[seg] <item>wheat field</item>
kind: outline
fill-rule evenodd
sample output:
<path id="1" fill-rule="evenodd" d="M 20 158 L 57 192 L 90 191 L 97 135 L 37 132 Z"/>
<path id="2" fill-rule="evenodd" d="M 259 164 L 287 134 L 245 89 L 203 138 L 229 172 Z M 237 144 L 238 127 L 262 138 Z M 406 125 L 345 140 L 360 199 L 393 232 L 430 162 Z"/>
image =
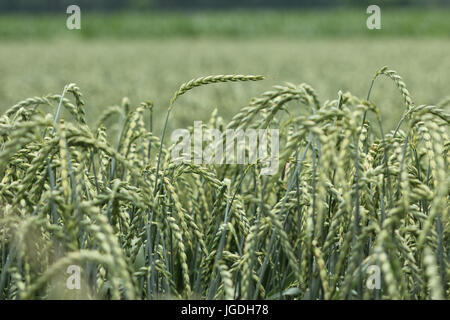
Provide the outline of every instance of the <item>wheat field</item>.
<path id="1" fill-rule="evenodd" d="M 266 80 L 245 85 L 219 86 L 204 87 L 183 98 L 183 108 L 174 112 L 169 123 L 169 130 L 190 125 L 195 120 L 208 121 L 212 110 L 217 107 L 227 123 L 253 97 L 276 85 L 282 84 L 287 81 L 297 84 L 303 82 L 310 84 L 323 99 L 336 99 L 339 90 L 352 92 L 356 96 L 365 97 L 370 84 L 370 75 L 381 66 L 388 65 L 407 79 L 408 87 L 416 100 L 423 104 L 434 104 L 448 95 L 448 88 L 450 61 L 447 54 L 450 50 L 450 43 L 447 39 L 419 38 L 395 38 L 391 39 L 367 38 L 328 39 L 319 37 L 315 39 L 268 38 L 260 39 L 234 39 L 208 38 L 190 39 L 169 38 L 160 40 L 136 40 L 96 39 L 89 41 L 50 40 L 0 41 L 0 73 L 3 80 L 0 86 L 0 114 L 19 101 L 30 97 L 62 92 L 62 88 L 69 83 L 76 83 L 82 90 L 85 97 L 86 119 L 89 125 L 94 127 L 104 108 L 120 104 L 122 97 L 128 97 L 133 106 L 150 99 L 154 104 L 154 131 L 160 134 L 167 106 L 175 88 L 184 81 L 205 75 L 236 73 L 265 75 Z M 388 79 L 380 79 L 372 95 L 372 99 L 380 109 L 385 130 L 394 129 L 403 112 L 402 100 Z M 110 127 L 116 124 L 112 121 L 104 124 Z M 65 117 L 70 118 L 70 114 L 63 110 Z M 50 108 L 42 106 L 43 110 L 50 112 Z"/>
<path id="2" fill-rule="evenodd" d="M 325 100 L 309 85 L 287 83 L 275 86 L 252 99 L 228 121 L 221 117 L 220 110 L 215 109 L 205 127 L 221 129 L 278 129 L 280 133 L 280 166 L 275 175 L 261 175 L 261 163 L 243 165 L 178 163 L 170 155 L 174 144 L 168 141 L 166 130 L 174 112 L 185 107 L 184 96 L 195 97 L 196 88 L 204 86 L 225 92 L 232 86 L 250 86 L 249 81 L 264 81 L 262 76 L 236 74 L 201 77 L 185 83 L 175 93 L 166 111 L 163 133 L 154 130 L 155 105 L 149 100 L 134 106 L 126 97 L 120 105 L 104 108 L 93 124 L 87 121 L 83 91 L 75 84 L 68 84 L 62 93 L 29 98 L 13 105 L 0 116 L 0 199 L 1 257 L 0 298 L 5 299 L 269 299 L 448 299 L 450 295 L 449 243 L 450 221 L 448 212 L 450 179 L 448 168 L 450 143 L 448 137 L 450 100 L 444 96 L 433 104 L 417 104 L 400 75 L 385 66 L 375 73 L 367 96 L 359 97 L 343 90 Z M 383 128 L 384 116 L 371 97 L 377 92 L 379 78 L 389 79 L 401 98 L 403 107 L 401 119 L 392 130 Z M 81 268 L 81 290 L 69 290 L 66 285 L 67 268 L 74 265 Z M 381 281 L 379 290 L 368 287 L 368 268 L 380 268 Z"/>

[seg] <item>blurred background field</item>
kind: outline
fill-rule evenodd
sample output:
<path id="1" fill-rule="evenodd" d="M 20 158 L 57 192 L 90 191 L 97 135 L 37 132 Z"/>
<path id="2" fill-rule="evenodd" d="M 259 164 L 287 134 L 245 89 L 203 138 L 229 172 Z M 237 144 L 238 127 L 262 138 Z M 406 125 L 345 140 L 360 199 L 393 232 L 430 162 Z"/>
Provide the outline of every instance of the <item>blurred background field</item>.
<path id="1" fill-rule="evenodd" d="M 155 128 L 159 130 L 170 98 L 181 83 L 200 76 L 233 73 L 266 75 L 266 80 L 258 83 L 216 85 L 198 89 L 181 98 L 170 122 L 171 128 L 192 125 L 194 120 L 207 120 L 215 107 L 219 108 L 219 114 L 228 120 L 253 97 L 285 81 L 296 83 L 306 82 L 315 88 L 322 101 L 336 98 L 339 90 L 349 91 L 358 96 L 365 98 L 372 77 L 376 70 L 386 64 L 403 76 L 416 104 L 435 104 L 449 95 L 450 65 L 450 9 L 445 6 L 381 6 L 382 30 L 368 30 L 366 26 L 366 6 L 348 8 L 340 6 L 322 7 L 271 8 L 259 6 L 236 9 L 224 8 L 212 10 L 179 7 L 135 12 L 121 11 L 84 10 L 81 3 L 81 30 L 67 30 L 65 8 L 61 10 L 8 10 L 1 6 L 0 23 L 0 112 L 28 97 L 61 92 L 66 83 L 76 82 L 83 92 L 89 120 L 93 124 L 104 107 L 121 103 L 122 97 L 127 96 L 134 106 L 145 100 L 152 100 L 155 104 Z M 387 79 L 377 83 L 373 92 L 373 100 L 382 110 L 386 128 L 392 128 L 401 116 L 403 108 L 398 91 Z"/>

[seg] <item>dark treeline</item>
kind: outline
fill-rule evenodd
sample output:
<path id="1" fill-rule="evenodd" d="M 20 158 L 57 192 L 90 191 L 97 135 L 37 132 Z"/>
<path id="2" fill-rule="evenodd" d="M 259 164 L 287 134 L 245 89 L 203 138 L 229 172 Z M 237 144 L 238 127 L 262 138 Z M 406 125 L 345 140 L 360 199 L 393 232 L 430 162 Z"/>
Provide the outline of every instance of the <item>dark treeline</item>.
<path id="1" fill-rule="evenodd" d="M 94 11 L 144 10 L 161 9 L 169 10 L 172 9 L 221 9 L 244 8 L 321 8 L 343 6 L 366 6 L 372 4 L 377 4 L 381 6 L 429 6 L 450 5 L 450 0 L 386 0 L 382 1 L 366 0 L 0 0 L 0 12 L 6 13 L 11 12 L 60 12 L 72 4 L 79 5 L 83 10 Z"/>

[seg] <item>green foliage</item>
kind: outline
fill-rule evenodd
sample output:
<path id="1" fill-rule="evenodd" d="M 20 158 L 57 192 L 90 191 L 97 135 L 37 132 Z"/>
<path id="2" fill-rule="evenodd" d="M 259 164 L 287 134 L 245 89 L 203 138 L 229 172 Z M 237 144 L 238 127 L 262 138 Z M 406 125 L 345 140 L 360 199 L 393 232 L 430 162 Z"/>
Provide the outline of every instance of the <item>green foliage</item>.
<path id="1" fill-rule="evenodd" d="M 210 165 L 176 164 L 170 157 L 171 145 L 163 144 L 146 119 L 154 113 L 154 104 L 145 101 L 133 109 L 125 98 L 122 105 L 105 109 L 96 128 L 86 125 L 83 95 L 75 84 L 68 85 L 62 94 L 27 99 L 9 108 L 0 119 L 0 212 L 1 242 L 0 297 L 10 299 L 80 298 L 99 299 L 211 298 L 222 299 L 262 298 L 331 299 L 448 299 L 450 295 L 449 241 L 450 221 L 448 212 L 450 179 L 448 174 L 449 148 L 448 131 L 450 116 L 445 110 L 449 100 L 433 105 L 415 105 L 403 80 L 396 72 L 385 67 L 376 72 L 372 85 L 382 76 L 392 80 L 405 102 L 402 123 L 395 131 L 383 132 L 381 112 L 369 97 L 363 100 L 347 92 L 339 92 L 338 99 L 322 101 L 308 84 L 277 86 L 255 98 L 227 123 L 214 112 L 207 126 L 211 128 L 244 128 L 279 129 L 281 142 L 280 169 L 273 177 L 260 175 L 261 165 Z M 230 75 L 199 78 L 183 84 L 175 94 L 169 108 L 183 103 L 182 94 L 202 85 L 219 82 L 261 80 L 256 76 Z M 82 267 L 82 291 L 65 289 L 66 267 L 74 264 Z M 382 290 L 370 290 L 365 285 L 366 267 L 378 265 L 382 272 Z M 40 106 L 60 102 L 56 115 L 42 112 Z M 119 124 L 119 130 L 111 132 L 103 125 L 111 117 Z M 58 117 L 60 108 L 68 109 L 74 120 L 66 121 Z"/>

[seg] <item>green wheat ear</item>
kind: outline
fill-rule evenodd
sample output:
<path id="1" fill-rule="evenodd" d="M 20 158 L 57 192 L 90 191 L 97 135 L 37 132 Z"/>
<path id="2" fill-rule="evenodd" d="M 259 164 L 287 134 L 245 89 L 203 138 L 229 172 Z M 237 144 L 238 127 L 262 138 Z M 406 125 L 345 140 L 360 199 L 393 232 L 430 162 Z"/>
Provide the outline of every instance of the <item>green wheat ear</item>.
<path id="1" fill-rule="evenodd" d="M 405 83 L 402 78 L 395 70 L 391 70 L 386 66 L 385 66 L 378 70 L 374 76 L 372 81 L 375 81 L 380 75 L 384 75 L 392 80 L 400 91 L 404 101 L 406 108 L 407 106 L 406 111 L 410 110 L 413 106 L 414 104 L 411 96 L 407 88 Z"/>
<path id="2" fill-rule="evenodd" d="M 161 142 L 156 170 L 156 180 L 154 193 L 156 194 L 158 184 L 159 172 L 162 150 L 167 127 L 167 125 L 170 114 L 175 102 L 178 98 L 180 96 L 184 94 L 188 91 L 200 86 L 217 83 L 234 82 L 256 81 L 265 80 L 264 76 L 260 75 L 237 75 L 214 75 L 193 79 L 188 82 L 182 84 L 179 89 L 174 95 L 171 100 L 168 108 L 164 124 L 161 138 Z"/>
<path id="3" fill-rule="evenodd" d="M 256 81 L 265 80 L 264 76 L 260 75 L 213 75 L 210 76 L 202 77 L 195 79 L 193 79 L 188 82 L 182 84 L 177 92 L 176 92 L 171 100 L 169 107 L 169 111 L 173 107 L 174 103 L 177 99 L 177 98 L 193 88 L 209 84 L 224 82 L 239 82 L 252 81 Z"/>

